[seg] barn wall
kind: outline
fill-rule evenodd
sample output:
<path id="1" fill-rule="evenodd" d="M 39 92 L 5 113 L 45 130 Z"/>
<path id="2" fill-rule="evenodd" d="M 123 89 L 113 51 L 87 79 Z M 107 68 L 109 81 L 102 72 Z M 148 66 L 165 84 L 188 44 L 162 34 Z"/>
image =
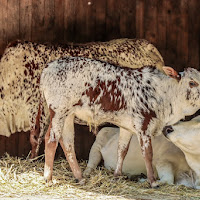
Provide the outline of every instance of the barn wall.
<path id="1" fill-rule="evenodd" d="M 199 68 L 200 60 L 200 1 L 198 0 L 0 0 L 0 56 L 7 45 L 10 41 L 17 39 L 29 40 L 39 42 L 51 42 L 55 43 L 76 42 L 104 41 L 116 38 L 128 37 L 129 38 L 144 38 L 152 42 L 160 51 L 167 65 L 171 66 L 180 71 L 187 66 Z M 19 133 L 7 138 L 0 136 L 0 156 L 6 151 L 14 155 L 27 155 L 30 148 L 28 136 L 28 133 Z M 76 126 L 76 150 L 79 158 L 85 158 L 94 139 L 93 135 L 86 137 L 88 131 L 85 127 L 83 128 Z"/>

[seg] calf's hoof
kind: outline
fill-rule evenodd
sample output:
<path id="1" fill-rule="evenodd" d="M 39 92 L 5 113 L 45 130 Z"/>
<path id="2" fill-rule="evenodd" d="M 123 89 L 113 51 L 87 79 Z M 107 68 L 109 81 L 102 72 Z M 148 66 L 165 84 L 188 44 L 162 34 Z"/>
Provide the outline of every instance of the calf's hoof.
<path id="1" fill-rule="evenodd" d="M 83 177 L 89 177 L 89 176 L 93 170 L 93 168 L 87 167 L 83 173 Z"/>
<path id="2" fill-rule="evenodd" d="M 155 181 L 151 183 L 151 187 L 155 189 L 158 188 L 159 188 L 159 183 L 156 181 Z"/>
<path id="3" fill-rule="evenodd" d="M 114 173 L 114 177 L 117 177 L 122 176 L 122 172 L 118 171 L 115 171 Z"/>
<path id="4" fill-rule="evenodd" d="M 46 184 L 46 187 L 51 187 L 53 185 L 53 181 L 51 180 L 49 181 L 45 180 Z"/>

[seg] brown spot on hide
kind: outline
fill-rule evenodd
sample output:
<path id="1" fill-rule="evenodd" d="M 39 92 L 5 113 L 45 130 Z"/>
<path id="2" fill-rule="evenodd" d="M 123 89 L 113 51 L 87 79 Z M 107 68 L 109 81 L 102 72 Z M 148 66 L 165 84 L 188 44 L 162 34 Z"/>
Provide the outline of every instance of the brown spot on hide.
<path id="1" fill-rule="evenodd" d="M 25 67 L 26 67 L 28 71 L 30 76 L 31 76 L 32 80 L 34 77 L 34 71 L 39 69 L 39 67 L 37 63 L 36 65 L 32 59 L 32 62 L 26 64 Z"/>
<path id="2" fill-rule="evenodd" d="M 86 91 L 84 94 L 86 94 L 90 99 L 90 105 L 95 104 L 100 104 L 102 109 L 105 111 L 117 111 L 121 109 L 125 109 L 126 107 L 126 102 L 123 95 L 122 94 L 118 87 L 118 85 L 120 81 L 120 79 L 118 79 L 114 81 L 108 81 L 107 86 L 106 83 L 103 81 L 98 80 L 96 87 L 94 88 L 90 86 Z M 98 101 L 96 101 L 99 96 L 100 94 L 101 96 Z M 86 85 L 88 84 L 87 82 Z"/>
<path id="3" fill-rule="evenodd" d="M 148 128 L 148 126 L 150 122 L 152 119 L 152 118 L 156 118 L 156 113 L 154 111 L 150 110 L 148 110 L 149 112 L 141 110 L 143 111 L 141 113 L 144 118 L 144 120 L 142 126 L 142 131 L 145 132 Z"/>
<path id="4" fill-rule="evenodd" d="M 189 100 L 191 96 L 191 90 L 189 89 L 187 90 L 186 99 Z"/>

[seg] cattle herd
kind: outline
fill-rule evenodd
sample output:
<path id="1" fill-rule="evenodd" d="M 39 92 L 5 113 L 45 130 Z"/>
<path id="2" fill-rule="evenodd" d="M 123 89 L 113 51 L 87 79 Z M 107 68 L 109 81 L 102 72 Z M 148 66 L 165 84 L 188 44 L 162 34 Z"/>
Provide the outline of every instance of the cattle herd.
<path id="1" fill-rule="evenodd" d="M 85 179 L 103 158 L 105 167 L 114 170 L 114 176 L 119 176 L 123 173 L 130 177 L 142 173 L 146 174 L 151 187 L 157 187 L 161 181 L 170 184 L 180 184 L 200 190 L 200 150 L 198 137 L 200 125 L 199 115 L 188 122 L 180 121 L 186 117 L 192 115 L 200 109 L 200 72 L 192 68 L 187 68 L 181 73 L 176 72 L 173 68 L 165 66 L 163 59 L 158 50 L 148 41 L 140 39 L 118 39 L 107 42 L 98 42 L 94 43 L 57 45 L 39 44 L 30 42 L 16 41 L 8 45 L 0 61 L 0 77 L 1 81 L 0 90 L 0 123 L 1 127 L 0 134 L 9 137 L 12 133 L 30 130 L 30 142 L 32 146 L 31 158 L 36 157 L 45 132 L 45 158 L 44 177 L 46 182 L 50 183 L 52 179 L 54 157 L 58 143 L 60 143 L 74 175 L 80 184 L 85 184 Z M 83 175 L 77 161 L 74 148 L 74 123 L 89 125 L 96 135 L 96 140 L 91 149 L 88 163 Z M 106 123 L 111 123 L 118 126 L 114 128 L 106 127 Z M 103 124 L 105 127 L 98 132 L 98 126 Z"/>

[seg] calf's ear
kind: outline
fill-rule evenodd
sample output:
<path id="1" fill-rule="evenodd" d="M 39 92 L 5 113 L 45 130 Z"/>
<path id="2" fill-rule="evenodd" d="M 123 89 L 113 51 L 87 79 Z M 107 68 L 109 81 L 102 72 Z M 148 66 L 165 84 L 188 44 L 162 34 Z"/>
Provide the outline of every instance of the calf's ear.
<path id="1" fill-rule="evenodd" d="M 167 75 L 173 78 L 177 79 L 178 75 L 179 76 L 177 72 L 172 68 L 167 66 L 164 66 L 163 69 L 166 75 Z"/>

